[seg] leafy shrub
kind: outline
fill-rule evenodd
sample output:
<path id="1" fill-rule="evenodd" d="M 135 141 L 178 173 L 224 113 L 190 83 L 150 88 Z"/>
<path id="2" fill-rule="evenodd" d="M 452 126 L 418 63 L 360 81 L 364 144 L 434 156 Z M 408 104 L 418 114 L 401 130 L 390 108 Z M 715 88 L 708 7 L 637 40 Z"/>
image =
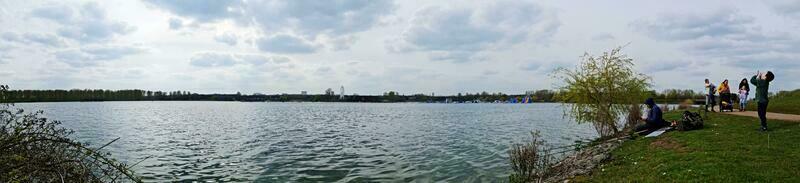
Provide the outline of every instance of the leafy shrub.
<path id="1" fill-rule="evenodd" d="M 60 122 L 51 120 L 41 117 L 42 111 L 27 113 L 21 109 L 12 109 L 13 104 L 3 103 L 6 98 L 5 93 L 9 86 L 0 86 L 0 166 L 0 182 L 108 182 L 125 181 L 142 182 L 134 174 L 127 165 L 109 157 L 110 153 L 105 153 L 100 150 L 115 140 L 98 148 L 91 148 L 86 144 L 74 141 L 68 137 L 73 131 L 60 127 Z"/>

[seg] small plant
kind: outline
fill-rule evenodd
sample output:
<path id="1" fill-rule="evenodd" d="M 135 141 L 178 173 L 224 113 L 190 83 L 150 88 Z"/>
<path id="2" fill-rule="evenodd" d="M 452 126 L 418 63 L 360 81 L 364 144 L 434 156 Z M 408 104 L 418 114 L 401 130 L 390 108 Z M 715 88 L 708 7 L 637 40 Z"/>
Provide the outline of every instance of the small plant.
<path id="1" fill-rule="evenodd" d="M 110 142 L 98 148 L 91 148 L 86 144 L 74 141 L 68 137 L 73 131 L 60 127 L 60 122 L 51 120 L 41 117 L 42 111 L 27 113 L 20 109 L 11 109 L 12 104 L 4 103 L 8 86 L 0 86 L 0 182 L 108 182 L 125 181 L 142 182 L 134 174 L 127 165 L 109 157 L 109 153 L 100 150 L 116 140 Z"/>
<path id="2" fill-rule="evenodd" d="M 550 153 L 550 149 L 546 147 L 544 141 L 538 131 L 531 132 L 531 141 L 524 144 L 518 144 L 512 145 L 512 147 L 509 151 L 509 156 L 513 172 L 509 178 L 510 182 L 544 182 L 545 179 L 554 173 L 552 166 L 553 166 L 556 161 L 554 156 Z"/>
<path id="3" fill-rule="evenodd" d="M 623 128 L 623 132 L 626 133 L 632 133 L 635 127 L 639 124 L 640 124 L 642 116 L 642 110 L 641 105 L 637 104 L 631 104 L 625 122 L 625 124 Z"/>

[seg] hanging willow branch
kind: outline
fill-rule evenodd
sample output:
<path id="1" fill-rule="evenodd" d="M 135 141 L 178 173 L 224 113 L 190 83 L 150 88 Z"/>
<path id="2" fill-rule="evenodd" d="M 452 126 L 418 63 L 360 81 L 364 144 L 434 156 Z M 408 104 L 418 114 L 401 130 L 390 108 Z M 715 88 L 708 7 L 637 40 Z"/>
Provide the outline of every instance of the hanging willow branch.
<path id="1" fill-rule="evenodd" d="M 605 52 L 599 56 L 594 56 L 586 53 L 581 57 L 582 61 L 574 70 L 562 68 L 558 69 L 553 73 L 566 84 L 560 88 L 560 94 L 558 99 L 568 105 L 565 114 L 579 123 L 592 123 L 598 133 L 603 137 L 615 136 L 622 130 L 618 121 L 622 115 L 627 113 L 631 104 L 637 104 L 643 102 L 651 85 L 649 83 L 650 77 L 635 71 L 633 60 L 620 52 L 623 47 L 617 47 L 609 52 Z"/>

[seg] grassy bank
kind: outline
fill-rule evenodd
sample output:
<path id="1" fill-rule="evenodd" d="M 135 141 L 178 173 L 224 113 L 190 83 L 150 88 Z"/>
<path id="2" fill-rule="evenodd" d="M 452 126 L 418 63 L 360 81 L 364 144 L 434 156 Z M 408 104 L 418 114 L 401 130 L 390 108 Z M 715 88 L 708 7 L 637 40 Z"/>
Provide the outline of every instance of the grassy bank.
<path id="1" fill-rule="evenodd" d="M 800 137 L 800 123 L 777 121 L 769 121 L 771 131 L 766 133 L 757 131 L 758 125 L 755 118 L 711 113 L 706 121 L 706 129 L 686 132 L 669 132 L 657 138 L 641 138 L 626 142 L 618 149 L 612 152 L 613 160 L 596 169 L 590 176 L 577 178 L 578 181 L 604 182 L 786 182 L 800 182 L 800 145 L 797 141 Z M 667 120 L 678 119 L 680 115 L 678 112 L 671 112 L 666 115 Z"/>
<path id="2" fill-rule="evenodd" d="M 800 90 L 796 90 L 792 91 L 783 91 L 778 93 L 770 98 L 770 102 L 768 106 L 768 112 L 782 113 L 789 114 L 796 114 L 800 115 Z M 756 101 L 751 101 L 748 106 L 748 110 L 756 111 Z M 754 96 L 752 94 L 751 98 Z"/>

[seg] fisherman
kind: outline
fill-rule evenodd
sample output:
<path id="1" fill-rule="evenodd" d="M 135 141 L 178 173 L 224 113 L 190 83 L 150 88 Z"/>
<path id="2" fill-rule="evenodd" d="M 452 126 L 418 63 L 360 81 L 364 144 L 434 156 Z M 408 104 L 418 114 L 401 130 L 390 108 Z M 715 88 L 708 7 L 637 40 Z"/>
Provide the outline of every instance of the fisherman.
<path id="1" fill-rule="evenodd" d="M 662 110 L 656 104 L 652 98 L 648 98 L 645 102 L 649 110 L 647 117 L 642 119 L 645 121 L 645 124 L 640 125 L 635 128 L 635 132 L 640 132 L 645 131 L 639 135 L 641 135 L 650 133 L 668 125 L 668 122 L 663 119 Z"/>

